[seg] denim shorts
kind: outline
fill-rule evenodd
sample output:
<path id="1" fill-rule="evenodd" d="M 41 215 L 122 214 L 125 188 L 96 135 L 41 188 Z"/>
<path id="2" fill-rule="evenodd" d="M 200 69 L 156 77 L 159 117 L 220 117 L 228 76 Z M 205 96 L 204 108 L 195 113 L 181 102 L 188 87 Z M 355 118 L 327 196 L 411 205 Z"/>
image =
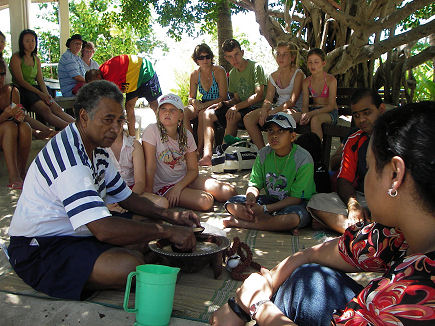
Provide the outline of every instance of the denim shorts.
<path id="1" fill-rule="evenodd" d="M 280 215 L 289 214 L 293 213 L 298 215 L 300 219 L 300 222 L 297 228 L 303 228 L 307 226 L 311 223 L 312 219 L 306 208 L 307 201 L 303 199 L 301 203 L 297 205 L 290 205 L 272 213 L 272 215 Z M 265 195 L 259 195 L 256 202 L 260 205 L 266 205 L 275 203 L 279 200 L 273 197 Z M 225 209 L 229 203 L 236 204 L 241 204 L 246 202 L 246 195 L 238 195 L 230 198 L 224 205 Z"/>
<path id="2" fill-rule="evenodd" d="M 331 119 L 331 124 L 337 124 L 338 120 L 338 111 L 339 110 L 335 109 L 327 113 L 330 115 Z M 321 106 L 319 107 L 311 107 L 310 106 L 309 111 L 312 111 L 321 108 Z"/>

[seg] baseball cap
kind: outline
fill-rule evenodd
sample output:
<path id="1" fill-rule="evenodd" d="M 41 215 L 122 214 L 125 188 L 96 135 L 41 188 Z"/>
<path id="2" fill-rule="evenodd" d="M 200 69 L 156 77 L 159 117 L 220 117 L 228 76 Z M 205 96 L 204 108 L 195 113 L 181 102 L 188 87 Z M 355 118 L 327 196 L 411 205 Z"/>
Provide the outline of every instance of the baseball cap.
<path id="1" fill-rule="evenodd" d="M 296 129 L 296 123 L 294 119 L 291 115 L 281 112 L 278 113 L 270 116 L 266 119 L 264 126 L 265 130 L 271 123 L 275 123 L 283 129 L 290 129 L 292 130 Z"/>
<path id="2" fill-rule="evenodd" d="M 158 101 L 158 105 L 159 107 L 164 104 L 168 103 L 173 105 L 180 110 L 184 111 L 184 106 L 180 97 L 177 95 L 170 93 L 169 94 L 163 95 L 159 97 Z"/>

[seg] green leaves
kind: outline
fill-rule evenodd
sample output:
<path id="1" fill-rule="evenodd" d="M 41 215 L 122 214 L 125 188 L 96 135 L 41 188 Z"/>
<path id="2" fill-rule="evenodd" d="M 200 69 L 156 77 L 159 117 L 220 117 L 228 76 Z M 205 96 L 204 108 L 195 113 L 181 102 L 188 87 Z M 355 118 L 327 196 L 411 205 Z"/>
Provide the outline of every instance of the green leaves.
<path id="1" fill-rule="evenodd" d="M 435 15 L 435 3 L 432 4 L 427 6 L 421 9 L 416 11 L 411 15 L 404 20 L 403 23 L 402 27 L 404 30 L 416 27 L 420 25 L 422 20 L 425 20 L 430 18 Z"/>
<path id="2" fill-rule="evenodd" d="M 112 57 L 121 54 L 135 54 L 143 52 L 151 52 L 153 48 L 157 46 L 164 47 L 163 43 L 156 39 L 151 27 L 151 9 L 152 1 L 140 0 L 75 0 L 69 1 L 70 17 L 70 34 L 80 33 L 85 41 L 92 41 L 95 45 L 96 51 L 93 59 L 100 64 Z M 37 29 L 40 43 L 40 51 L 42 62 L 58 62 L 59 58 L 59 37 L 48 32 Z M 39 8 L 50 9 L 43 18 L 50 22 L 58 23 L 58 3 L 54 4 L 41 4 Z"/>

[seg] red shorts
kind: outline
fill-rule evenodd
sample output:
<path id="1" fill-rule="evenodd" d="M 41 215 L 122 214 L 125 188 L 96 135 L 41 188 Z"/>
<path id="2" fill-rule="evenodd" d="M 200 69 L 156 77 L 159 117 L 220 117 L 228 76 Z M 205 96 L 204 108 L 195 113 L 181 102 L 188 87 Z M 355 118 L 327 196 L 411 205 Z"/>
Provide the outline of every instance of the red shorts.
<path id="1" fill-rule="evenodd" d="M 163 187 L 156 192 L 157 195 L 163 196 L 174 186 L 176 185 L 174 184 L 170 184 L 172 185 L 167 185 Z"/>

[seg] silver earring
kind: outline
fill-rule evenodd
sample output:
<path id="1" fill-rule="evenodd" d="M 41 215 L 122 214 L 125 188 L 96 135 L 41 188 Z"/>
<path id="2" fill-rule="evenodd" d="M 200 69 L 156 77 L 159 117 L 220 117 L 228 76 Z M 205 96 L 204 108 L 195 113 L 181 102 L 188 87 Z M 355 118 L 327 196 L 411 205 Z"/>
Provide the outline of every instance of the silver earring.
<path id="1" fill-rule="evenodd" d="M 398 194 L 397 190 L 392 188 L 390 188 L 389 190 L 388 188 L 387 194 L 391 197 L 396 197 Z"/>

